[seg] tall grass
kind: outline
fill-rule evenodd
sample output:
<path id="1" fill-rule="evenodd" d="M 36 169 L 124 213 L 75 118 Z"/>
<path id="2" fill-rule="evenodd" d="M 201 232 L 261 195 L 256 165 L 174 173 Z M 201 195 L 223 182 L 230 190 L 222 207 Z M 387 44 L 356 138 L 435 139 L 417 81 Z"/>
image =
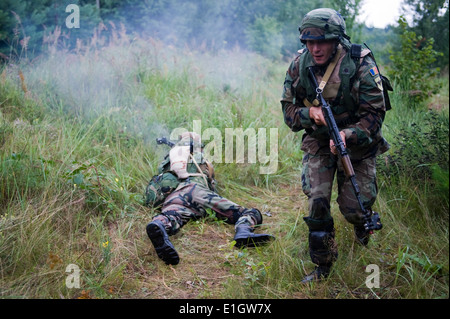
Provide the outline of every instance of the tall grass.
<path id="1" fill-rule="evenodd" d="M 394 109 L 387 114 L 384 133 L 393 146 L 390 156 L 395 161 L 382 160 L 380 170 L 380 195 L 375 208 L 382 216 L 384 228 L 373 236 L 368 248 L 362 248 L 354 243 L 353 230 L 339 213 L 336 204 L 332 205 L 340 254 L 329 280 L 304 287 L 298 283 L 312 268 L 307 247 L 307 229 L 302 217 L 307 215 L 307 203 L 301 191 L 300 171 L 301 167 L 300 135 L 293 133 L 284 125 L 279 100 L 287 63 L 274 63 L 254 54 L 240 51 L 208 53 L 166 46 L 154 39 L 129 39 L 123 35 L 101 48 L 79 45 L 76 52 L 51 51 L 49 55 L 30 62 L 5 65 L 0 72 L 0 294 L 4 298 L 379 298 L 448 298 L 448 196 L 435 191 L 446 186 L 436 178 L 449 169 L 436 161 L 435 172 L 420 179 L 422 163 L 418 164 L 416 175 L 393 155 L 403 144 L 394 143 L 400 134 L 414 135 L 412 123 L 427 123 L 427 108 L 411 110 L 400 93 L 393 94 Z M 233 227 L 212 218 L 188 224 L 173 241 L 182 258 L 180 265 L 168 267 L 158 259 L 145 233 L 145 226 L 155 212 L 142 206 L 142 195 L 146 185 L 167 150 L 155 143 L 155 137 L 167 136 L 177 127 L 192 129 L 193 120 L 202 120 L 202 129 L 214 127 L 223 133 L 225 128 L 278 128 L 278 171 L 273 175 L 260 175 L 256 164 L 223 163 L 215 165 L 220 194 L 248 207 L 257 207 L 266 212 L 261 231 L 273 234 L 278 238 L 273 244 L 261 249 L 237 249 L 232 247 Z M 81 270 L 81 288 L 68 288 L 65 284 L 68 264 L 76 264 Z M 380 288 L 367 288 L 365 266 L 376 263 L 380 268 Z M 440 124 L 448 113 L 448 94 L 437 114 Z M 416 154 L 402 152 L 400 156 Z"/>

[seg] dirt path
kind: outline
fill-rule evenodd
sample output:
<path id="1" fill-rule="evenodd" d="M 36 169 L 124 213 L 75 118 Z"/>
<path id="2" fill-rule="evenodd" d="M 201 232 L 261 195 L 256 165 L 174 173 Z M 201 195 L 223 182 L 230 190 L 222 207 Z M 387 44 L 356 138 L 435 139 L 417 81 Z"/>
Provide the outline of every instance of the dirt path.
<path id="1" fill-rule="evenodd" d="M 134 238 L 140 246 L 141 256 L 135 256 L 140 259 L 141 264 L 137 266 L 136 262 L 128 262 L 126 271 L 127 275 L 140 282 L 140 289 L 130 293 L 129 297 L 133 298 L 192 299 L 217 298 L 226 298 L 223 294 L 224 288 L 228 280 L 234 279 L 239 276 L 234 269 L 234 255 L 239 251 L 232 247 L 234 232 L 234 226 L 220 221 L 206 220 L 191 221 L 177 234 L 170 238 L 180 256 L 180 263 L 175 266 L 165 265 L 157 256 L 148 239 L 142 234 L 144 238 Z M 298 186 L 294 185 L 284 185 L 276 191 L 253 188 L 255 194 L 260 194 L 257 199 L 250 194 L 244 204 L 248 207 L 257 207 L 261 209 L 269 210 L 269 214 L 264 214 L 264 225 L 256 232 L 268 232 L 280 238 L 280 226 L 283 221 L 283 213 L 294 210 L 302 210 L 305 206 L 304 199 Z M 260 204 L 261 199 L 265 199 L 265 206 Z"/>

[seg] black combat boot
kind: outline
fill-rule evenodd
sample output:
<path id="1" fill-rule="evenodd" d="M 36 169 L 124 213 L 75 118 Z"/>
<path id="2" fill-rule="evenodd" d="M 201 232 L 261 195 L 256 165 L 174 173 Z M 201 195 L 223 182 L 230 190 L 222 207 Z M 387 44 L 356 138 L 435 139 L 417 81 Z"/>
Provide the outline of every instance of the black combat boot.
<path id="1" fill-rule="evenodd" d="M 170 240 L 168 235 L 162 222 L 155 220 L 147 225 L 146 230 L 147 234 L 151 241 L 156 251 L 159 258 L 163 260 L 166 264 L 177 265 L 179 262 L 179 256 Z"/>
<path id="2" fill-rule="evenodd" d="M 238 248 L 245 247 L 255 247 L 266 243 L 274 239 L 273 235 L 263 234 L 254 234 L 254 228 L 246 224 L 241 224 L 236 227 L 236 233 L 233 239 L 237 242 L 235 246 Z"/>
<path id="3" fill-rule="evenodd" d="M 303 283 L 307 283 L 313 281 L 318 281 L 328 277 L 332 263 L 336 260 L 338 256 L 337 247 L 334 238 L 334 228 L 330 225 L 329 231 L 309 231 L 309 251 L 312 262 L 317 265 L 314 270 L 301 281 Z"/>
<path id="4" fill-rule="evenodd" d="M 235 229 L 236 233 L 234 239 L 236 242 L 236 248 L 247 247 L 255 247 L 266 243 L 276 238 L 272 235 L 264 234 L 254 234 L 254 226 L 250 225 L 249 222 L 244 221 L 243 223 L 239 223 L 239 219 Z M 254 207 L 250 209 L 246 209 L 239 218 L 250 217 L 256 225 L 261 225 L 263 221 L 263 217 L 260 211 Z"/>

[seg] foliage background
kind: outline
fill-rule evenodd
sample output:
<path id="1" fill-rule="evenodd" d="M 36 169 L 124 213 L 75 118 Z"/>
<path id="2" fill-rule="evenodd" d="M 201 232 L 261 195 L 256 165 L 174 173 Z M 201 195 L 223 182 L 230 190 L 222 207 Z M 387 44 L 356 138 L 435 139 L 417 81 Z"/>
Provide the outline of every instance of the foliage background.
<path id="1" fill-rule="evenodd" d="M 388 62 L 387 45 L 391 43 L 394 26 L 389 26 L 384 29 L 368 28 L 355 20 L 360 12 L 362 0 L 341 0 L 337 1 L 323 0 L 310 1 L 306 0 L 249 0 L 244 2 L 236 0 L 213 1 L 205 0 L 141 0 L 46 0 L 24 1 L 5 0 L 0 3 L 0 52 L 7 56 L 20 55 L 25 45 L 27 53 L 35 55 L 41 52 L 45 44 L 49 44 L 56 29 L 62 34 L 58 39 L 58 48 L 76 48 L 77 39 L 91 39 L 100 23 L 112 35 L 112 29 L 125 29 L 128 34 L 136 36 L 147 36 L 159 39 L 165 43 L 182 46 L 186 45 L 197 48 L 202 47 L 210 50 L 229 49 L 238 46 L 244 49 L 249 49 L 273 58 L 295 54 L 300 45 L 295 29 L 299 26 L 302 16 L 312 9 L 320 7 L 331 7 L 340 11 L 346 20 L 347 32 L 355 43 L 366 41 L 379 55 L 383 63 Z M 443 54 L 436 63 L 442 68 L 448 64 L 448 0 L 405 0 L 403 8 L 410 16 L 413 11 L 413 22 L 412 31 L 425 38 L 433 38 L 435 42 L 435 49 Z M 78 4 L 80 9 L 80 28 L 64 29 L 66 17 L 70 14 L 64 11 L 68 4 Z"/>

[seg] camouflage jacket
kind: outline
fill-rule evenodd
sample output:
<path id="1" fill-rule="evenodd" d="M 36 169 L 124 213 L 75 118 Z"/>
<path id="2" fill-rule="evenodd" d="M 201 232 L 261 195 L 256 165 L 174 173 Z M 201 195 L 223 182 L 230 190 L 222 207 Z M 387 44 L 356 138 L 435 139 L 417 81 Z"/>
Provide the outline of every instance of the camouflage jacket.
<path id="1" fill-rule="evenodd" d="M 343 46 L 337 64 L 323 91 L 324 98 L 330 105 L 340 130 L 345 132 L 347 149 L 352 159 L 362 159 L 384 153 L 390 148 L 387 141 L 383 138 L 381 128 L 386 110 L 384 100 L 382 88 L 375 62 L 368 54 L 369 50 L 362 50 L 359 62 L 355 68 L 355 63 L 350 57 L 350 53 Z M 304 98 L 311 102 L 315 97 L 314 89 L 309 81 L 307 67 L 313 65 L 311 55 L 307 49 L 299 50 L 299 54 L 291 63 L 286 73 L 281 103 L 285 123 L 295 132 L 305 130 L 302 140 L 302 150 L 315 155 L 320 148 L 329 148 L 330 137 L 326 126 L 318 126 L 309 118 L 309 107 L 305 105 Z M 319 84 L 325 71 L 317 67 L 316 77 Z M 354 72 L 350 79 L 344 80 L 353 66 Z"/>

